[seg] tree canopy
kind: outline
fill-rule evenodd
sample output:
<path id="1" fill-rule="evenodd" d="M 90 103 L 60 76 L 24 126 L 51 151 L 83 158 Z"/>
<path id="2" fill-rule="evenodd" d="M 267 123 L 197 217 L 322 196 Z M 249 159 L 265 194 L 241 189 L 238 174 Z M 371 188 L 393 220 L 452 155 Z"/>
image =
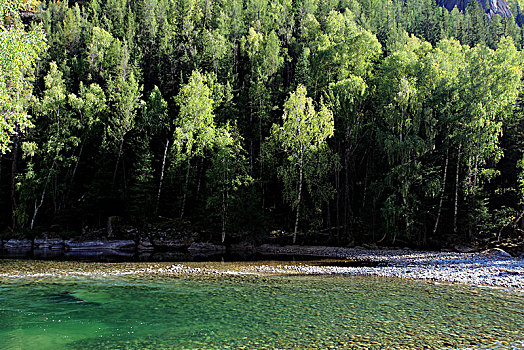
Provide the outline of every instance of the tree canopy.
<path id="1" fill-rule="evenodd" d="M 207 239 L 229 243 L 245 240 L 270 240 L 276 231 L 283 233 L 282 242 L 346 244 L 370 243 L 437 247 L 459 240 L 486 240 L 522 237 L 524 202 L 522 194 L 523 155 L 522 50 L 524 42 L 519 5 L 510 1 L 513 17 L 487 13 L 473 0 L 463 9 L 446 10 L 431 0 L 363 0 L 341 1 L 297 0 L 204 1 L 186 0 L 121 0 L 69 2 L 48 0 L 30 8 L 33 16 L 20 18 L 20 2 L 0 1 L 0 231 L 34 235 L 51 229 L 69 235 L 104 231 L 110 218 L 119 217 L 120 224 L 139 228 L 118 233 L 138 239 L 154 225 L 208 233 Z"/>
<path id="2" fill-rule="evenodd" d="M 19 13 L 21 3 L 17 1 L 1 1 L 0 6 L 0 113 L 0 154 L 8 151 L 12 136 L 21 133 L 33 125 L 28 110 L 32 101 L 32 79 L 37 61 L 46 48 L 45 34 L 41 24 L 25 31 Z"/>

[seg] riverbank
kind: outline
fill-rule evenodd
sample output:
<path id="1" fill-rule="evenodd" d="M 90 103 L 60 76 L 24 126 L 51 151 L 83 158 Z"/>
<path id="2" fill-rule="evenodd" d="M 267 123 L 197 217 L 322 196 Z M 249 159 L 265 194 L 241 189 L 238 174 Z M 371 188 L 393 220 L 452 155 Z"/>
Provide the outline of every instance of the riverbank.
<path id="1" fill-rule="evenodd" d="M 314 260 L 297 262 L 268 260 L 245 262 L 183 262 L 179 263 L 165 262 L 159 263 L 137 262 L 129 263 L 57 262 L 10 260 L 0 260 L 0 278 L 25 278 L 91 276 L 95 277 L 141 275 L 164 275 L 178 277 L 183 276 L 282 275 L 298 274 L 305 275 L 350 275 L 391 277 L 405 279 L 413 279 L 508 288 L 524 292 L 524 259 L 511 257 L 496 250 L 479 253 L 462 253 L 402 250 L 381 250 L 357 248 L 278 246 L 266 246 L 257 247 L 257 252 L 269 256 L 285 255 L 316 256 Z"/>

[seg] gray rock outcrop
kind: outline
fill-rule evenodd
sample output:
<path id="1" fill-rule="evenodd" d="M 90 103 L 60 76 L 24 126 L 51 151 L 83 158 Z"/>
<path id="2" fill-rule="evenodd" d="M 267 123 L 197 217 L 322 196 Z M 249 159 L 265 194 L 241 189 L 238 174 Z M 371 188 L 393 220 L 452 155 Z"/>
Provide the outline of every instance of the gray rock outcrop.
<path id="1" fill-rule="evenodd" d="M 4 248 L 7 249 L 15 249 L 26 248 L 30 248 L 34 245 L 33 244 L 32 240 L 26 239 L 20 239 L 22 240 L 16 239 L 11 239 L 4 243 Z"/>
<path id="2" fill-rule="evenodd" d="M 508 18 L 512 16 L 512 13 L 506 0 L 477 0 L 483 9 L 490 19 L 497 14 L 502 18 Z M 452 11 L 456 7 L 461 12 L 465 10 L 470 0 L 437 0 L 438 5 L 446 8 L 447 10 Z"/>
<path id="3" fill-rule="evenodd" d="M 131 240 L 94 240 L 90 241 L 66 241 L 65 246 L 66 250 L 73 251 L 96 250 L 116 250 L 118 251 L 127 250 L 127 251 L 135 249 L 136 245 L 135 241 Z"/>
<path id="4" fill-rule="evenodd" d="M 34 249 L 55 249 L 57 250 L 64 249 L 65 245 L 65 244 L 64 240 L 57 238 L 38 237 L 34 239 Z"/>

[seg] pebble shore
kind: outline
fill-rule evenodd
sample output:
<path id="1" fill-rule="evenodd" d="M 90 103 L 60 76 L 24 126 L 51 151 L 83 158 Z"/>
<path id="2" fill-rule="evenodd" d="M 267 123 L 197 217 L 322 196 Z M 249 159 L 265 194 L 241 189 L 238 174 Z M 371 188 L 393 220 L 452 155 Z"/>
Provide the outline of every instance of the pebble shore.
<path id="1" fill-rule="evenodd" d="M 264 275 L 278 274 L 293 275 L 349 275 L 374 276 L 424 280 L 506 288 L 524 292 L 524 259 L 494 256 L 478 253 L 458 253 L 400 250 L 373 250 L 349 248 L 335 248 L 323 247 L 322 254 L 326 258 L 301 262 L 280 262 L 276 261 L 260 262 L 232 262 L 150 263 L 116 263 L 112 264 L 71 262 L 29 262 L 20 260 L 0 263 L 0 278 L 75 277 L 94 277 L 144 275 L 153 275 L 157 274 L 177 276 Z"/>
<path id="2" fill-rule="evenodd" d="M 362 275 L 438 281 L 509 288 L 524 291 L 524 260 L 517 258 L 504 258 L 491 256 L 479 253 L 451 253 L 420 251 L 409 251 L 401 250 L 397 251 L 379 250 L 352 250 L 344 257 L 352 261 L 362 261 L 364 266 L 355 267 L 300 265 L 283 265 L 276 268 L 268 266 L 261 266 L 258 270 L 279 273 L 324 274 Z M 378 266 L 365 266 L 368 262 L 378 263 Z"/>

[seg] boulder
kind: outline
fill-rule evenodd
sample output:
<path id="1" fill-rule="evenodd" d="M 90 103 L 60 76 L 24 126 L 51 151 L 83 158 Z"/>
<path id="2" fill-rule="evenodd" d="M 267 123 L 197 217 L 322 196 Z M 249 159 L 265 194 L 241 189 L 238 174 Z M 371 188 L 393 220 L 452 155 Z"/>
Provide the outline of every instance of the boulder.
<path id="1" fill-rule="evenodd" d="M 94 250 L 114 250 L 118 251 L 127 250 L 127 251 L 135 249 L 136 245 L 135 241 L 131 240 L 103 240 L 81 241 L 74 241 L 70 240 L 65 242 L 65 246 L 67 250 L 73 251 Z"/>
<path id="2" fill-rule="evenodd" d="M 57 250 L 64 249 L 65 245 L 64 239 L 56 238 L 39 237 L 34 239 L 34 249 L 55 249 Z"/>
<path id="3" fill-rule="evenodd" d="M 524 252 L 521 254 L 520 254 L 518 258 L 520 259 L 524 259 Z"/>
<path id="4" fill-rule="evenodd" d="M 512 258 L 512 256 L 510 254 L 499 248 L 492 248 L 482 251 L 482 254 L 484 254 L 496 257 L 503 258 Z"/>
<path id="5" fill-rule="evenodd" d="M 11 239 L 4 243 L 4 248 L 7 249 L 32 248 L 33 244 L 32 240 L 26 239 Z"/>

